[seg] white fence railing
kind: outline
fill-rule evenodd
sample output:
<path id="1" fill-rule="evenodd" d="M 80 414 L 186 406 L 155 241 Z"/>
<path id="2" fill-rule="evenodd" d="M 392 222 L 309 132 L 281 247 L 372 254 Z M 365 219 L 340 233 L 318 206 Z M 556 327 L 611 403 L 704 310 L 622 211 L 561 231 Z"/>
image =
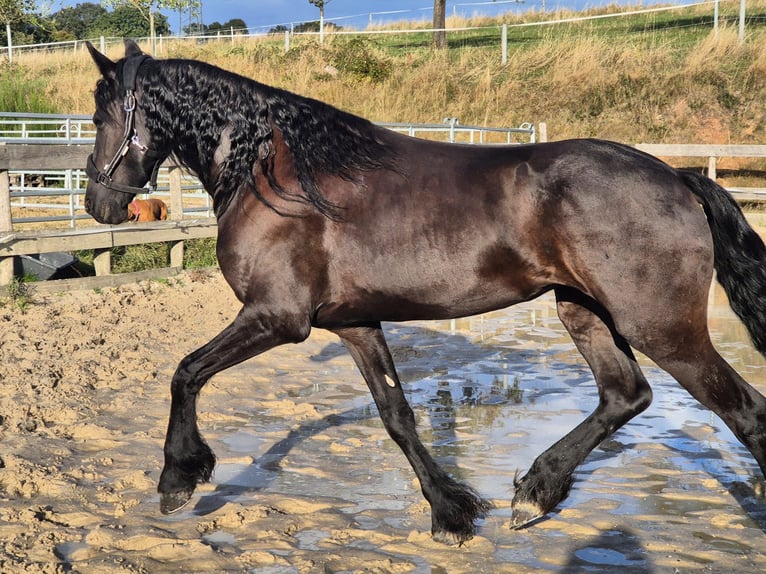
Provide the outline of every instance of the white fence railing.
<path id="1" fill-rule="evenodd" d="M 437 30 L 426 26 L 412 26 L 413 20 L 407 21 L 402 16 L 403 11 L 415 15 L 414 21 L 422 21 L 425 14 L 430 16 L 431 6 L 420 9 L 401 11 L 370 12 L 324 19 L 325 23 L 337 25 L 318 31 L 295 32 L 295 25 L 302 22 L 285 22 L 239 29 L 233 28 L 213 34 L 158 36 L 155 51 L 156 56 L 163 54 L 165 42 L 188 42 L 201 43 L 221 41 L 235 42 L 245 38 L 257 40 L 278 37 L 284 33 L 286 50 L 290 48 L 291 38 L 312 37 L 322 39 L 326 36 L 366 36 L 400 34 L 429 34 Z M 496 36 L 501 51 L 505 57 L 509 30 L 533 27 L 548 27 L 577 22 L 604 19 L 613 19 L 644 14 L 679 10 L 710 5 L 710 18 L 702 25 L 708 25 L 713 29 L 719 29 L 719 5 L 725 2 L 735 5 L 735 0 L 704 0 L 696 2 L 637 9 L 596 14 L 583 14 L 564 18 L 558 11 L 546 12 L 543 1 L 543 13 L 551 17 L 547 19 L 507 24 L 500 21 L 503 15 L 528 11 L 529 7 L 524 0 L 495 0 L 475 3 L 454 3 L 452 15 L 468 19 L 478 16 L 499 19 L 497 24 L 478 26 L 449 26 L 444 29 L 448 37 L 468 33 L 486 33 Z M 16 55 L 27 53 L 77 52 L 83 49 L 86 39 L 36 44 L 27 44 L 0 48 L 0 55 L 6 55 L 11 59 Z M 87 39 L 103 51 L 109 46 L 122 45 L 123 37 L 105 37 Z M 391 20 L 386 16 L 396 16 L 396 20 L 402 22 L 402 28 L 391 28 Z M 740 7 L 740 27 L 744 26 L 744 2 L 739 2 Z M 134 38 L 142 44 L 150 44 L 150 37 Z M 483 10 L 471 12 L 471 6 L 481 6 Z"/>
<path id="2" fill-rule="evenodd" d="M 10 112 L 0 112 L 0 143 L 31 143 L 40 144 L 44 143 L 61 144 L 81 144 L 94 143 L 96 130 L 91 117 L 87 115 L 53 114 Z"/>

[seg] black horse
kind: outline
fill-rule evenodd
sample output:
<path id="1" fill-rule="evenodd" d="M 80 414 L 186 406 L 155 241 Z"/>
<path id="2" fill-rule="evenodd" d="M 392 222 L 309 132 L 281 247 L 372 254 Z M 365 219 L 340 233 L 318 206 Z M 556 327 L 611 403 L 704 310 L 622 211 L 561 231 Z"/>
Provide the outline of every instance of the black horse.
<path id="1" fill-rule="evenodd" d="M 159 488 L 162 513 L 177 511 L 190 499 L 197 484 L 209 480 L 216 459 L 196 427 L 196 400 L 201 388 L 214 374 L 280 344 L 303 341 L 314 326 L 336 332 L 351 353 L 371 391 L 387 431 L 408 459 L 432 508 L 432 534 L 438 540 L 457 544 L 473 536 L 476 522 L 492 505 L 442 471 L 420 441 L 381 328 L 381 321 L 454 318 L 505 307 L 554 290 L 559 317 L 592 369 L 599 390 L 600 404 L 587 419 L 536 459 L 526 475 L 516 481 L 512 525 L 522 526 L 554 509 L 568 495 L 574 470 L 598 444 L 649 405 L 653 396 L 631 349 L 644 353 L 723 419 L 766 471 L 766 401 L 717 354 L 707 330 L 707 297 L 714 270 L 758 349 L 766 352 L 766 249 L 726 190 L 705 177 L 676 169 L 628 146 L 597 140 L 572 140 L 535 145 L 479 146 L 429 142 L 399 135 L 320 102 L 276 89 L 197 61 L 151 59 L 128 40 L 124 59 L 114 62 L 88 46 L 102 76 L 95 90 L 97 138 L 88 166 L 87 210 L 99 223 L 125 222 L 128 204 L 147 182 L 154 184 L 157 166 L 169 156 L 196 173 L 213 199 L 219 226 L 217 252 L 222 272 L 243 305 L 234 322 L 208 343 L 182 360 L 172 380 L 172 401 Z"/>

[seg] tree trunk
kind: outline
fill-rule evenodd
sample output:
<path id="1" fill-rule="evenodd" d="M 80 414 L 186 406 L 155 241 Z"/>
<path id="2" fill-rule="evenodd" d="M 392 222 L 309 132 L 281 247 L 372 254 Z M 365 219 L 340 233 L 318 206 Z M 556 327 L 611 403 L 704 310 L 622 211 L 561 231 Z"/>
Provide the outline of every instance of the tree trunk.
<path id="1" fill-rule="evenodd" d="M 433 19 L 433 26 L 434 30 L 433 35 L 433 46 L 438 49 L 443 49 L 447 47 L 446 34 L 446 0 L 434 0 Z"/>

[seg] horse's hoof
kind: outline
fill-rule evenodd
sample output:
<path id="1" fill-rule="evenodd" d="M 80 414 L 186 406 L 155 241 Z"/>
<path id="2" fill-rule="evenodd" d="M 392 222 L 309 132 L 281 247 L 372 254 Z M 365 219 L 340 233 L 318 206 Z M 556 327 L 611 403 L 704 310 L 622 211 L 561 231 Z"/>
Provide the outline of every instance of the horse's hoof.
<path id="1" fill-rule="evenodd" d="M 176 512 L 183 508 L 190 500 L 194 492 L 193 488 L 181 491 L 169 493 L 162 493 L 160 501 L 160 510 L 163 514 L 168 515 Z"/>
<path id="2" fill-rule="evenodd" d="M 528 502 L 521 502 L 513 506 L 513 511 L 510 524 L 511 529 L 518 530 L 526 527 L 539 520 L 545 516 L 545 513 L 536 504 Z"/>

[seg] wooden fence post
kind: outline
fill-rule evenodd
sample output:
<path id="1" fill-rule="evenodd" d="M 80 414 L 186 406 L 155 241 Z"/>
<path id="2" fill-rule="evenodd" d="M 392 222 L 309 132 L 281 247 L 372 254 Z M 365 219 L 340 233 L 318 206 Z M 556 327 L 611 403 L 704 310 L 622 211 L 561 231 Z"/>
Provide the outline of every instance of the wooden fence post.
<path id="1" fill-rule="evenodd" d="M 170 219 L 178 221 L 183 220 L 183 201 L 181 172 L 180 168 L 173 166 L 169 170 L 170 204 Z M 172 243 L 170 251 L 170 268 L 183 268 L 184 246 L 183 240 Z"/>
<path id="2" fill-rule="evenodd" d="M 508 37 L 508 28 L 506 23 L 503 23 L 501 31 L 501 62 L 503 65 L 507 64 L 507 59 Z"/>
<path id="3" fill-rule="evenodd" d="M 547 124 L 546 122 L 539 122 L 537 130 L 537 136 L 536 143 L 544 143 L 548 141 Z"/>
<path id="4" fill-rule="evenodd" d="M 106 248 L 104 249 L 95 249 L 93 263 L 95 272 L 97 276 L 111 275 L 111 248 Z"/>
<path id="5" fill-rule="evenodd" d="M 717 176 L 717 158 L 714 156 L 710 156 L 708 159 L 708 177 L 713 180 L 716 180 Z"/>
<path id="6" fill-rule="evenodd" d="M 0 235 L 5 235 L 12 232 L 12 220 L 10 194 L 10 183 L 9 172 L 4 169 L 0 169 Z M 7 285 L 13 280 L 14 274 L 14 256 L 8 257 L 0 257 L 0 285 Z"/>

